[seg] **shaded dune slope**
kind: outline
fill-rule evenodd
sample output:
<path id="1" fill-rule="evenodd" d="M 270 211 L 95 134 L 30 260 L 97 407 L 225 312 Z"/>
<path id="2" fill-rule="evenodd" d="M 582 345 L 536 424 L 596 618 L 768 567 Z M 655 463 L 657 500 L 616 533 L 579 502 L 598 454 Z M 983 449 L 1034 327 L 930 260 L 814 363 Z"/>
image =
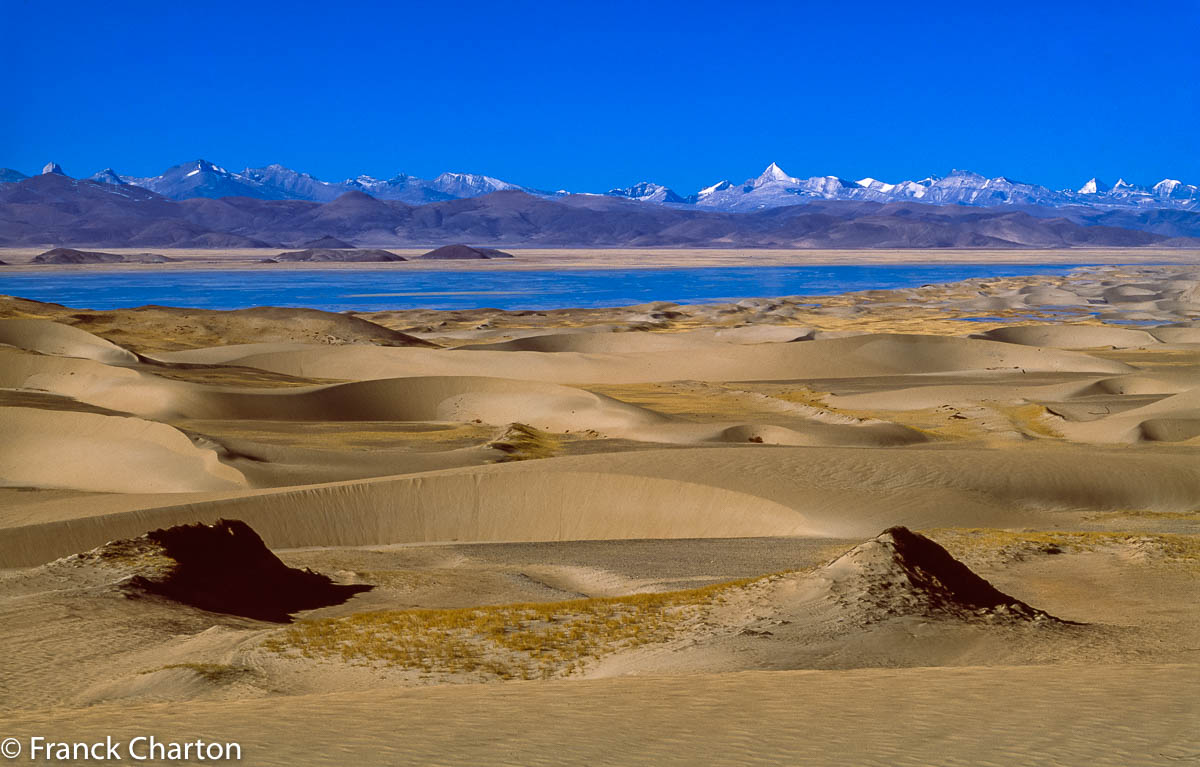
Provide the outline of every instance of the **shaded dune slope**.
<path id="1" fill-rule="evenodd" d="M 972 370 L 1072 371 L 1117 374 L 1131 372 L 1130 366 L 1069 351 L 1050 350 L 991 341 L 941 336 L 873 334 L 853 337 L 782 344 L 737 345 L 716 343 L 702 354 L 688 348 L 655 352 L 594 353 L 564 352 L 553 354 L 514 351 L 390 349 L 356 346 L 319 348 L 307 347 L 233 346 L 159 355 L 166 361 L 207 364 L 233 364 L 299 376 L 363 380 L 367 379 L 446 375 L 485 375 L 559 383 L 637 383 L 679 380 L 733 381 L 892 375 Z"/>
<path id="2" fill-rule="evenodd" d="M 836 444 L 872 446 L 910 444 L 926 440 L 919 432 L 890 423 L 825 423 L 811 419 L 795 428 L 741 423 L 692 424 L 582 389 L 530 381 L 471 376 L 435 376 L 369 380 L 327 386 L 264 390 L 229 389 L 169 380 L 99 364 L 10 354 L 11 364 L 0 372 L 0 386 L 41 390 L 74 398 L 87 404 L 155 419 L 248 419 L 294 421 L 471 421 L 499 425 L 521 421 L 551 432 L 587 431 L 640 441 L 671 443 L 732 442 L 802 445 Z"/>
<path id="3" fill-rule="evenodd" d="M 188 496 L 116 497 L 81 508 L 74 502 L 48 502 L 30 511 L 44 522 L 6 528 L 0 562 L 36 564 L 149 528 L 227 517 L 246 520 L 274 547 L 377 544 L 425 541 L 509 541 L 793 535 L 859 537 L 889 525 L 1008 527 L 1051 523 L 1055 511 L 1140 509 L 1190 511 L 1200 495 L 1200 466 L 1187 455 L 1120 455 L 1068 449 L 1007 451 L 910 449 L 882 451 L 848 448 L 779 448 L 708 448 L 685 451 L 665 450 L 558 458 L 294 488 Z"/>
<path id="4" fill-rule="evenodd" d="M 248 485 L 239 471 L 220 462 L 215 451 L 195 445 L 186 435 L 171 426 L 138 418 L 15 407 L 0 407 L 0 484 L 128 493 L 189 492 L 232 489 Z"/>
<path id="5" fill-rule="evenodd" d="M 67 325 L 41 319 L 9 319 L 0 321 L 0 344 L 48 355 L 83 358 L 110 364 L 128 364 L 138 361 L 135 354 L 89 332 Z"/>

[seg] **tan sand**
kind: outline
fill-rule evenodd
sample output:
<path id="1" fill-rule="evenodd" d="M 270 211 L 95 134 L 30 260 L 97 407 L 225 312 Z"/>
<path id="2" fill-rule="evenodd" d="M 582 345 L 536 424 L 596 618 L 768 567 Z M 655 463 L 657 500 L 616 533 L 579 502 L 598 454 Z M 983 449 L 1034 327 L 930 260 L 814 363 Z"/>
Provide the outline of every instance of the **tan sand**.
<path id="1" fill-rule="evenodd" d="M 0 735 L 87 738 L 138 734 L 240 741 L 251 764 L 1167 764 L 1197 758 L 1199 617 L 1194 600 L 1200 563 L 1200 267 L 1134 266 L 830 297 L 755 299 L 718 307 L 653 304 L 608 310 L 331 313 L 297 310 L 234 312 L 150 309 L 95 312 L 0 298 Z M 247 521 L 288 566 L 318 569 L 340 584 L 375 588 L 280 623 L 198 608 L 140 589 L 156 557 L 109 541 L 221 517 Z M 645 253 L 528 253 L 506 266 L 635 264 Z M 928 533 L 955 565 L 893 530 L 897 524 Z M 737 263 L 738 253 L 678 253 L 673 262 Z M 198 253 L 162 268 L 194 268 L 213 255 Z M 797 253 L 754 254 L 784 262 Z"/>

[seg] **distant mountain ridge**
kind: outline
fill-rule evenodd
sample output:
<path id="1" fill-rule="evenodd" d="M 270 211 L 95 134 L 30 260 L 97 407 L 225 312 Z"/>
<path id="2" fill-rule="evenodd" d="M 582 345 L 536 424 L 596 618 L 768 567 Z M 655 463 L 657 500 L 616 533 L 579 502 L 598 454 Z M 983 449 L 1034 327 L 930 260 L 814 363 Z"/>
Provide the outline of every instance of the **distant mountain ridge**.
<path id="1" fill-rule="evenodd" d="M 339 182 L 328 182 L 278 164 L 234 172 L 202 159 L 174 166 L 158 176 L 150 177 L 123 176 L 109 167 L 93 175 L 88 180 L 111 184 L 136 186 L 153 191 L 169 199 L 182 200 L 202 197 L 213 199 L 236 196 L 267 200 L 298 200 L 329 202 L 350 191 L 359 191 L 381 200 L 395 200 L 414 205 L 446 200 L 468 198 L 496 191 L 517 190 L 546 194 L 487 176 L 464 173 L 444 173 L 429 181 L 401 173 L 388 179 L 378 179 L 365 175 Z"/>
<path id="2" fill-rule="evenodd" d="M 1200 186 L 1168 178 L 1146 187 L 1120 179 L 1112 185 L 1094 177 L 1075 189 L 1060 190 L 1001 177 L 991 178 L 965 170 L 954 170 L 946 175 L 891 183 L 872 178 L 851 180 L 835 176 L 793 177 L 773 162 L 758 176 L 737 184 L 724 180 L 686 196 L 666 186 L 648 181 L 609 190 L 602 194 L 648 203 L 732 212 L 760 210 L 808 203 L 817 200 L 843 200 L 881 202 L 919 202 L 936 205 L 1009 206 L 1052 208 L 1081 207 L 1097 209 L 1200 210 Z M 430 180 L 401 173 L 384 180 L 365 175 L 332 183 L 278 164 L 235 172 L 201 159 L 174 166 L 158 176 L 144 178 L 122 175 L 108 167 L 89 178 L 106 184 L 139 186 L 173 200 L 238 196 L 266 200 L 298 200 L 329 202 L 350 191 L 363 192 L 379 200 L 393 200 L 413 205 L 475 197 L 499 191 L 521 191 L 548 199 L 567 195 L 567 191 L 547 192 L 476 173 L 444 173 Z M 0 183 L 17 183 L 27 177 L 22 172 L 0 168 Z M 64 173 L 60 167 L 50 162 L 43 172 Z"/>
<path id="3" fill-rule="evenodd" d="M 377 198 L 360 189 L 347 190 L 328 202 L 294 199 L 266 199 L 249 195 L 172 199 L 138 185 L 71 178 L 57 171 L 0 185 L 0 246 L 153 247 L 225 248 L 236 247 L 312 247 L 311 243 L 359 248 L 424 247 L 465 242 L 478 247 L 522 246 L 556 247 L 937 248 L 1200 247 L 1200 212 L 1181 210 L 1068 207 L 935 205 L 911 201 L 829 200 L 810 197 L 806 204 L 727 211 L 696 203 L 653 202 L 631 197 L 586 194 L 543 196 L 509 188 L 467 198 L 438 200 L 414 206 L 399 200 Z M 171 182 L 214 194 L 245 183 L 249 175 L 186 165 L 174 172 Z M 749 192 L 789 181 L 777 168 Z M 842 189 L 842 179 L 814 182 L 815 191 Z M 452 178 L 453 184 L 492 184 L 486 177 Z M 714 189 L 713 195 L 733 190 L 733 186 Z"/>

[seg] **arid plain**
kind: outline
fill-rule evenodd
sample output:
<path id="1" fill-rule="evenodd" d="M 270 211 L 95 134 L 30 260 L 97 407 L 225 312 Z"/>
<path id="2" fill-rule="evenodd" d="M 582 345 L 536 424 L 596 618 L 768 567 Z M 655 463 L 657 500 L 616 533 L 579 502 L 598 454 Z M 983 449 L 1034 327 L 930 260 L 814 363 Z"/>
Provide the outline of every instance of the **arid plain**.
<path id="1" fill-rule="evenodd" d="M 1 297 L 0 310 L 0 736 L 50 734 L 78 739 L 145 734 L 240 742 L 248 764 L 545 764 L 1162 765 L 1200 759 L 1200 255 L 1105 251 L 1054 256 L 1097 264 L 1066 275 L 995 279 L 818 297 L 757 298 L 726 305 L 651 304 L 615 309 L 411 311 L 336 314 L 302 309 L 92 311 Z M 675 254 L 680 263 L 742 264 L 751 253 Z M 636 264 L 638 252 L 571 256 L 584 265 Z M 932 262 L 945 254 L 857 254 L 862 258 Z M 767 253 L 774 263 L 803 263 L 806 256 Z"/>

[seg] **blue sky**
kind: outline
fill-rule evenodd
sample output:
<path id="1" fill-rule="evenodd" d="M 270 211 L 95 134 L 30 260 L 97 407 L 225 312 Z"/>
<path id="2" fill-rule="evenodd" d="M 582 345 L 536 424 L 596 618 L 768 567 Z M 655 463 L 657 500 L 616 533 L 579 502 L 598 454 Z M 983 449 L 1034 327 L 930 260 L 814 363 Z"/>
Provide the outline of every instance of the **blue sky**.
<path id="1" fill-rule="evenodd" d="M 110 164 L 123 174 L 150 175 L 199 156 L 234 169 L 278 162 L 332 181 L 363 172 L 384 178 L 401 171 L 425 177 L 447 170 L 480 172 L 536 187 L 596 191 L 648 179 L 688 193 L 726 177 L 739 182 L 775 160 L 793 175 L 874 176 L 890 182 L 963 168 L 1061 187 L 1076 187 L 1093 175 L 1148 184 L 1168 176 L 1200 183 L 1200 1 L 1144 4 L 1099 2 L 914 3 L 826 2 L 750 3 L 745 9 L 728 2 L 282 3 L 47 2 L 0 0 L 0 25 L 6 35 L 0 164 L 31 173 L 52 158 L 78 177 Z"/>

